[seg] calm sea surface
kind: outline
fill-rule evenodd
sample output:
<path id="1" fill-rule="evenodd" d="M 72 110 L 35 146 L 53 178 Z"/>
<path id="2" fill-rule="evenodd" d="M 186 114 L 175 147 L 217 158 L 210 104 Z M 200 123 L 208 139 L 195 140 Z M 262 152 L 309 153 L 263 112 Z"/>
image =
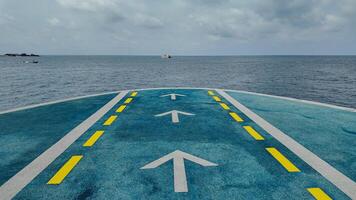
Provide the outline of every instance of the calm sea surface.
<path id="1" fill-rule="evenodd" d="M 168 60 L 152 56 L 43 56 L 38 58 L 0 57 L 0 110 L 5 110 L 22 106 L 56 100 L 65 98 L 124 89 L 185 86 L 194 87 L 209 87 L 242 90 L 297 98 L 356 108 L 356 56 L 255 56 L 207 57 L 178 57 Z M 39 60 L 38 64 L 23 63 L 24 61 L 34 59 Z"/>

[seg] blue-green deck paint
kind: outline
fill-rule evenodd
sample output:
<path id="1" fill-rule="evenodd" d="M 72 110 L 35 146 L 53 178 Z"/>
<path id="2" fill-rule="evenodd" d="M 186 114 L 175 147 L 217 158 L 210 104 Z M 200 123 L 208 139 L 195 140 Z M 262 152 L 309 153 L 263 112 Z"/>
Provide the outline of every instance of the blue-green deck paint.
<path id="1" fill-rule="evenodd" d="M 20 111 L 3 114 L 0 115 L 0 185 L 14 175 L 42 153 L 50 147 L 71 130 L 87 118 L 115 96 L 114 94 L 110 95 L 98 96 L 55 104 L 37 107 L 32 109 L 28 109 Z"/>
<path id="2" fill-rule="evenodd" d="M 148 199 L 313 199 L 305 188 L 312 187 L 320 187 L 334 199 L 348 199 L 345 195 L 301 160 L 229 104 L 230 108 L 245 119 L 245 123 L 238 123 L 232 119 L 228 113 L 203 90 L 151 90 L 139 92 L 137 96 L 118 117 L 112 125 L 107 127 L 101 125 L 110 115 L 115 114 L 115 110 L 125 99 L 120 102 L 71 146 L 45 170 L 17 195 L 15 199 L 139 199 L 143 198 Z M 173 183 L 173 165 L 171 161 L 155 169 L 145 170 L 139 169 L 145 165 L 177 149 L 218 164 L 216 167 L 203 167 L 189 161 L 185 161 L 189 193 L 175 193 Z M 46 183 L 71 156 L 80 154 L 85 156 L 60 185 L 47 185 Z M 275 147 L 297 166 L 302 171 L 299 173 L 289 173 L 271 156 L 266 152 L 265 147 Z M 178 110 L 192 113 L 196 116 L 180 116 L 180 123 L 172 124 L 170 116 L 156 117 L 153 116 L 171 110 Z M 82 147 L 83 143 L 97 130 L 106 131 L 93 147 Z M 256 141 L 243 129 L 241 125 L 251 125 L 266 139 L 263 141 Z M 158 97 L 172 92 L 187 95 L 183 97 L 178 97 L 176 101 L 172 101 L 168 98 Z M 286 123 L 285 126 L 293 126 L 293 123 Z M 52 127 L 47 127 L 49 132 Z M 283 114 L 279 112 L 277 117 Z"/>
<path id="3" fill-rule="evenodd" d="M 277 98 L 254 95 L 235 92 L 230 92 L 229 94 L 257 114 L 287 134 L 314 153 L 350 178 L 355 181 L 356 179 L 356 112 L 351 112 L 320 106 L 311 105 L 303 103 L 283 100 Z"/>

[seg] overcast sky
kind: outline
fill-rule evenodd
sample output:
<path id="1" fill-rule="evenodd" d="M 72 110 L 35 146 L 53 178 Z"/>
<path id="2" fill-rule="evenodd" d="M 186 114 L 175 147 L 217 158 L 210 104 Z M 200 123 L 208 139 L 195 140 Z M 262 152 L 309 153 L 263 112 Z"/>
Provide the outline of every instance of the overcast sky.
<path id="1" fill-rule="evenodd" d="M 45 54 L 106 54 L 115 55 L 160 54 L 165 53 L 185 55 L 240 55 L 263 54 L 356 54 L 356 0 L 145 0 L 0 0 L 0 53 L 15 52 L 21 52 Z"/>

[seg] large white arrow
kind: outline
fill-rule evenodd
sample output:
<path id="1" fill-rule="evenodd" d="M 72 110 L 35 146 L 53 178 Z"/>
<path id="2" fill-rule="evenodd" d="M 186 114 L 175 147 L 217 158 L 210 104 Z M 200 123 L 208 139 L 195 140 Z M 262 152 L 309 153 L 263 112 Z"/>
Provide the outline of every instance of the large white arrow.
<path id="1" fill-rule="evenodd" d="M 159 117 L 171 114 L 172 116 L 172 122 L 175 123 L 179 123 L 179 119 L 178 114 L 188 115 L 191 116 L 196 114 L 194 114 L 185 112 L 174 110 L 171 111 L 155 115 L 155 117 Z"/>
<path id="2" fill-rule="evenodd" d="M 160 158 L 142 167 L 141 169 L 152 169 L 157 167 L 172 159 L 173 159 L 174 177 L 174 188 L 175 192 L 188 192 L 187 182 L 185 169 L 184 160 L 185 159 L 189 160 L 205 167 L 212 166 L 217 166 L 217 164 L 208 161 L 200 158 L 181 151 L 177 150 Z"/>
<path id="3" fill-rule="evenodd" d="M 169 96 L 171 97 L 171 100 L 176 100 L 176 97 L 179 96 L 187 96 L 185 95 L 184 95 L 172 93 L 173 94 L 168 94 L 160 96 L 160 97 L 164 97 Z"/>

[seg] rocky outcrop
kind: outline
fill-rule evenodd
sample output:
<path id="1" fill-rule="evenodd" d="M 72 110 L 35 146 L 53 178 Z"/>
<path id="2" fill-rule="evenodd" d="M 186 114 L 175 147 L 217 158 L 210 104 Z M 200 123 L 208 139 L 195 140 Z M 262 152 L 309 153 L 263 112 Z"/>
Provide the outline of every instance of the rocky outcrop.
<path id="1" fill-rule="evenodd" d="M 8 53 L 3 55 L 8 56 L 16 57 L 18 56 L 25 57 L 38 57 L 40 56 L 35 54 L 31 54 L 21 53 L 22 54 L 14 53 Z"/>

